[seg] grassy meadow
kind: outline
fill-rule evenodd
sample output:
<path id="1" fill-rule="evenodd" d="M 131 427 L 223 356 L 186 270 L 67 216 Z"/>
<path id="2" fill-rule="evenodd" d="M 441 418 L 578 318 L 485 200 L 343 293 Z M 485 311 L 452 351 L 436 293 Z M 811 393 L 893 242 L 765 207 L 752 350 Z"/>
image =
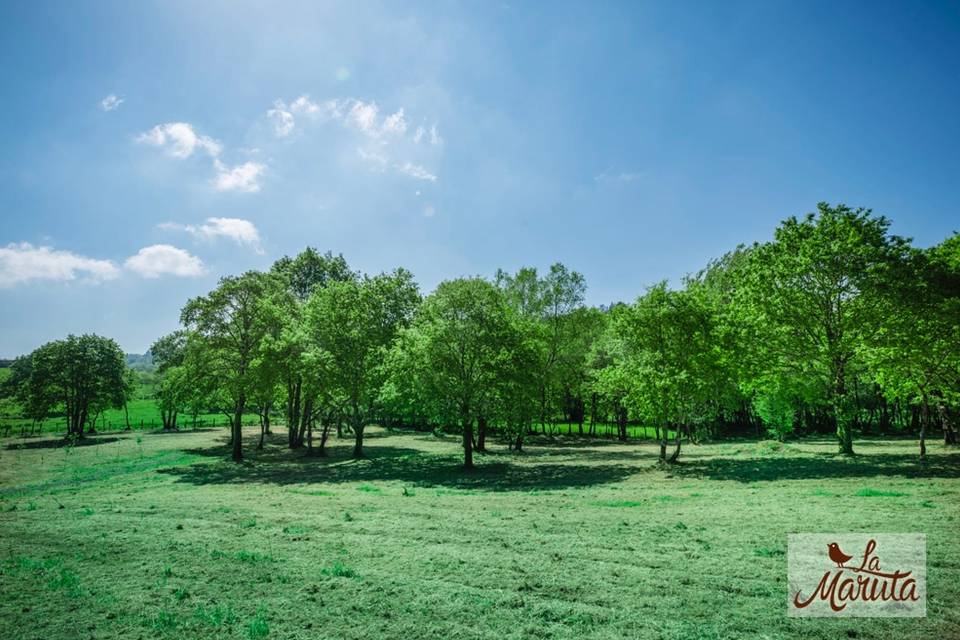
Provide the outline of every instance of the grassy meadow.
<path id="1" fill-rule="evenodd" d="M 655 445 L 564 437 L 532 439 L 525 454 L 512 454 L 496 444 L 472 473 L 462 471 L 458 438 L 370 429 L 366 460 L 349 459 L 352 440 L 334 440 L 327 459 L 288 453 L 282 433 L 240 465 L 226 461 L 226 430 L 101 434 L 73 447 L 58 439 L 5 439 L 0 454 L 0 622 L 4 638 L 678 638 L 960 638 L 960 559 L 955 552 L 960 512 L 960 455 L 934 443 L 926 464 L 917 463 L 915 441 L 861 440 L 853 459 L 836 456 L 832 439 L 781 444 L 745 440 L 685 447 L 679 466 L 657 467 Z M 791 619 L 786 616 L 786 533 L 818 531 L 919 531 L 927 534 L 928 582 L 926 619 Z M 244 434 L 253 444 L 255 428 Z"/>

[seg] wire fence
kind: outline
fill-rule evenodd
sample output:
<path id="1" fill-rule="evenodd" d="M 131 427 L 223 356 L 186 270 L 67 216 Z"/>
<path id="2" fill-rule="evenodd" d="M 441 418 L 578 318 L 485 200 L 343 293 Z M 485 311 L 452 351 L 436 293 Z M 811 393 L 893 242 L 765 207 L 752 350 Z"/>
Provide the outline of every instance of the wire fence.
<path id="1" fill-rule="evenodd" d="M 0 437 L 20 436 L 18 437 L 34 436 L 67 431 L 66 423 L 64 419 L 35 422 L 27 418 L 12 417 L 0 420 Z M 125 420 L 102 420 L 93 425 L 93 429 L 84 432 L 92 433 L 113 432 L 132 430 L 154 430 L 163 428 L 163 420 L 151 419 L 130 419 L 129 423 Z M 177 430 L 188 430 L 219 427 L 229 427 L 230 419 L 225 416 L 206 416 L 202 418 L 178 420 L 177 425 Z M 255 415 L 252 419 L 257 420 Z"/>

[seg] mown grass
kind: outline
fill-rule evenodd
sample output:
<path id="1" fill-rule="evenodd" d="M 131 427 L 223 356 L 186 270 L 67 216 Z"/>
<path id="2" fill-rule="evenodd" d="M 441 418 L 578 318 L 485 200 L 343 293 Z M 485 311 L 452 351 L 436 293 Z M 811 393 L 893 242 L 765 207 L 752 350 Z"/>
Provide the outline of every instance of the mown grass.
<path id="1" fill-rule="evenodd" d="M 960 455 L 933 445 L 927 463 L 918 463 L 914 442 L 865 440 L 852 460 L 835 455 L 833 441 L 793 442 L 779 449 L 744 441 L 685 447 L 679 466 L 658 467 L 654 445 L 574 438 L 534 439 L 520 456 L 494 443 L 473 473 L 462 472 L 456 438 L 419 434 L 391 434 L 371 428 L 366 460 L 350 459 L 351 442 L 334 440 L 327 459 L 288 453 L 279 434 L 262 453 L 249 448 L 244 464 L 227 462 L 224 431 L 98 436 L 82 447 L 17 447 L 19 440 L 6 440 L 0 452 L 0 618 L 3 638 L 838 638 L 960 638 L 960 563 L 954 551 L 960 511 Z M 926 619 L 799 619 L 786 617 L 786 534 L 821 531 L 919 531 L 927 534 L 928 584 Z"/>

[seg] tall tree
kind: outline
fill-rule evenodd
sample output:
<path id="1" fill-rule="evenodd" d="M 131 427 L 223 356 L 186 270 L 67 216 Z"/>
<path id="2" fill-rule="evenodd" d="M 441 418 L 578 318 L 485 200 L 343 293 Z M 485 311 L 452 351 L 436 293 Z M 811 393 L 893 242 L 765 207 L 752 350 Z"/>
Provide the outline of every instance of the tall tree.
<path id="1" fill-rule="evenodd" d="M 611 327 L 622 342 L 623 360 L 613 372 L 621 371 L 615 382 L 628 384 L 625 402 L 639 418 L 658 424 L 661 430 L 660 461 L 672 463 L 679 457 L 683 431 L 690 433 L 697 424 L 712 417 L 714 408 L 712 404 L 717 390 L 717 381 L 724 377 L 717 347 L 716 319 L 705 300 L 694 290 L 671 291 L 663 282 L 651 288 L 633 304 L 614 316 Z M 671 426 L 675 431 L 674 452 L 667 457 L 668 436 Z"/>
<path id="2" fill-rule="evenodd" d="M 194 350 L 194 358 L 203 362 L 202 373 L 208 386 L 227 402 L 231 421 L 232 458 L 236 461 L 242 460 L 242 425 L 243 415 L 255 387 L 258 373 L 255 368 L 260 359 L 265 336 L 276 328 L 278 318 L 264 302 L 269 286 L 268 278 L 265 274 L 251 271 L 240 276 L 222 278 L 217 288 L 206 295 L 190 300 L 182 311 L 181 321 L 191 332 L 189 349 Z"/>
<path id="3" fill-rule="evenodd" d="M 540 427 L 545 430 L 547 421 L 555 408 L 555 402 L 574 386 L 581 354 L 576 349 L 578 341 L 578 311 L 582 310 L 586 287 L 583 275 L 555 262 L 544 277 L 539 277 L 535 268 L 521 268 L 514 276 L 498 270 L 495 281 L 504 293 L 505 299 L 511 308 L 522 317 L 537 321 L 530 336 L 537 346 L 538 362 L 535 368 L 540 400 Z"/>
<path id="4" fill-rule="evenodd" d="M 157 402 L 160 408 L 162 424 L 165 430 L 177 428 L 177 417 L 189 397 L 190 380 L 185 374 L 184 365 L 188 335 L 186 331 L 178 330 L 156 340 L 151 347 L 150 353 L 157 368 L 157 373 L 160 377 L 157 390 Z"/>
<path id="5" fill-rule="evenodd" d="M 285 398 L 285 415 L 288 432 L 288 445 L 292 450 L 301 447 L 311 422 L 317 414 L 319 396 L 325 392 L 316 380 L 306 381 L 305 376 L 310 364 L 306 356 L 310 347 L 305 324 L 304 307 L 314 291 L 332 282 L 340 282 L 358 279 L 358 274 L 351 271 L 343 255 L 334 255 L 329 251 L 323 254 L 308 246 L 304 251 L 292 258 L 284 257 L 274 263 L 269 272 L 281 286 L 272 296 L 272 302 L 278 309 L 282 324 L 279 335 L 270 344 L 271 358 L 277 365 Z"/>
<path id="6" fill-rule="evenodd" d="M 342 396 L 344 409 L 355 438 L 354 457 L 362 457 L 364 428 L 376 411 L 385 374 L 382 364 L 389 348 L 399 330 L 408 325 L 420 298 L 412 273 L 399 269 L 390 274 L 339 281 L 331 281 L 324 287 L 316 289 L 307 304 L 306 317 L 307 333 L 317 359 L 326 358 L 335 365 L 327 368 L 325 377 L 333 392 Z"/>
<path id="7" fill-rule="evenodd" d="M 850 380 L 862 367 L 860 347 L 879 329 L 878 302 L 889 272 L 906 258 L 908 241 L 889 233 L 889 220 L 873 216 L 871 210 L 819 203 L 817 211 L 800 220 L 792 216 L 777 228 L 773 242 L 757 246 L 750 253 L 750 263 L 741 293 L 759 337 L 753 344 L 765 353 L 761 360 L 772 370 L 789 371 L 798 376 L 818 381 L 825 404 L 835 428 L 841 453 L 852 454 L 856 407 L 851 393 Z"/>
<path id="8" fill-rule="evenodd" d="M 500 387 L 514 382 L 520 355 L 523 351 L 516 328 L 511 320 L 511 312 L 501 291 L 488 281 L 478 278 L 464 278 L 441 283 L 433 293 L 424 300 L 409 331 L 405 333 L 400 343 L 410 353 L 409 360 L 417 372 L 417 379 L 432 399 L 441 419 L 456 420 L 461 426 L 465 468 L 473 468 L 474 425 L 479 409 L 491 406 Z M 503 399 L 511 400 L 511 389 L 507 388 Z"/>
<path id="9" fill-rule="evenodd" d="M 945 444 L 957 444 L 950 408 L 960 404 L 960 235 L 955 235 L 929 250 L 914 250 L 910 260 L 899 272 L 893 273 L 880 306 L 880 330 L 870 336 L 867 353 L 871 368 L 884 394 L 889 398 L 918 406 L 920 410 L 920 457 L 926 456 L 926 438 L 934 418 L 938 418 L 942 424 Z"/>
<path id="10" fill-rule="evenodd" d="M 22 386 L 18 394 L 25 401 L 24 406 L 32 418 L 40 420 L 57 408 L 65 414 L 68 435 L 84 437 L 84 425 L 106 408 L 121 408 L 125 401 L 127 368 L 123 353 L 114 340 L 91 334 L 84 334 L 50 342 L 33 351 L 29 357 L 29 368 L 24 364 L 19 367 L 25 375 L 18 375 L 17 379 Z"/>

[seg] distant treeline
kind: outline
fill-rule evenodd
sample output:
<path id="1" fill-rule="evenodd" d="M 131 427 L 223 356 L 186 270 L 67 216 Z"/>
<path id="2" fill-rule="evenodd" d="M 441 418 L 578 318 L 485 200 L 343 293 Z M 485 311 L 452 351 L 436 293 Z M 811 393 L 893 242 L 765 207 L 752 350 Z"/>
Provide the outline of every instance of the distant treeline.
<path id="1" fill-rule="evenodd" d="M 362 457 L 364 429 L 369 423 L 460 431 L 467 467 L 492 437 L 521 452 L 527 435 L 564 421 L 577 433 L 594 433 L 598 424 L 612 422 L 625 440 L 630 422 L 653 427 L 664 463 L 677 461 L 683 441 L 746 433 L 783 439 L 795 434 L 836 433 L 840 453 L 852 454 L 855 433 L 904 429 L 919 435 L 921 457 L 931 428 L 941 430 L 945 444 L 955 444 L 960 391 L 960 235 L 924 250 L 889 232 L 889 221 L 867 210 L 819 204 L 816 213 L 783 221 L 771 241 L 735 248 L 674 288 L 661 281 L 631 302 L 596 308 L 585 305 L 584 276 L 557 263 L 544 274 L 533 268 L 445 281 L 424 298 L 406 269 L 370 276 L 351 270 L 343 256 L 309 249 L 278 261 L 267 271 L 225 277 L 211 293 L 188 301 L 181 314 L 182 329 L 157 341 L 149 353 L 158 376 L 157 397 L 165 428 L 176 428 L 179 416 L 214 407 L 230 418 L 233 459 L 242 459 L 242 415 L 254 409 L 267 433 L 272 415 L 282 416 L 289 447 L 323 454 L 331 429 L 354 434 L 354 455 Z M 34 416 L 46 415 L 55 408 L 68 416 L 72 434 L 82 435 L 82 416 L 101 406 L 120 406 L 129 392 L 128 362 L 113 342 L 93 335 L 53 342 L 14 362 L 4 388 Z M 78 366 L 98 374 L 78 374 Z"/>

